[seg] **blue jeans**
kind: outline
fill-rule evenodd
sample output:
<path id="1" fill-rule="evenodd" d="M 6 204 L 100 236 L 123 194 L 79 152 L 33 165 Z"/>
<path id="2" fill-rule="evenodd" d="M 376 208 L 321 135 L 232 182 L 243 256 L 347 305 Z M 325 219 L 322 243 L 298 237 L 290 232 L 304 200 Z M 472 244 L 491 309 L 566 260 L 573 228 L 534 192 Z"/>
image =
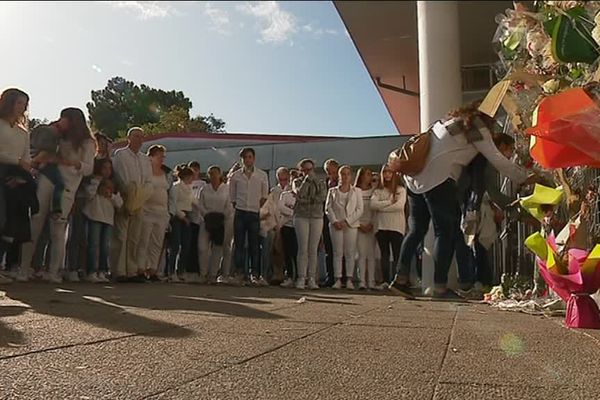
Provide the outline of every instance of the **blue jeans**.
<path id="1" fill-rule="evenodd" d="M 261 275 L 259 260 L 259 239 L 260 223 L 259 214 L 255 212 L 236 210 L 234 220 L 234 252 L 235 268 L 238 275 L 245 275 L 245 262 L 244 251 L 246 236 L 248 240 L 248 253 L 251 263 L 251 268 L 250 273 L 258 277 Z"/>
<path id="2" fill-rule="evenodd" d="M 90 274 L 96 272 L 108 272 L 108 263 L 113 226 L 96 221 L 88 220 L 88 238 L 87 261 L 87 273 Z"/>
<path id="3" fill-rule="evenodd" d="M 474 283 L 475 275 L 475 269 L 476 267 L 473 259 L 474 255 L 471 248 L 469 248 L 465 242 L 462 230 L 458 227 L 456 237 L 455 253 L 457 262 L 458 272 L 458 279 L 461 289 L 467 290 L 471 288 Z"/>
<path id="4" fill-rule="evenodd" d="M 169 246 L 167 260 L 167 272 L 169 277 L 177 271 L 180 274 L 184 273 L 186 265 L 188 265 L 189 261 L 191 242 L 192 235 L 191 224 L 187 224 L 176 216 L 171 221 L 171 230 L 169 238 Z"/>
<path id="5" fill-rule="evenodd" d="M 265 237 L 260 236 L 260 257 L 262 276 L 268 281 L 270 281 L 273 272 L 272 269 L 272 257 L 273 247 L 275 236 L 275 232 L 272 230 L 270 230 Z"/>
<path id="6" fill-rule="evenodd" d="M 62 196 L 65 189 L 64 181 L 60 172 L 57 164 L 48 163 L 44 168 L 40 170 L 40 174 L 43 174 L 54 186 L 52 196 L 52 213 L 62 213 Z"/>
<path id="7" fill-rule="evenodd" d="M 428 230 L 430 221 L 432 219 L 435 236 L 435 240 L 433 252 L 434 269 L 434 282 L 436 287 L 445 288 L 447 284 L 449 268 L 454 254 L 456 234 L 458 230 L 460 213 L 457 197 L 456 183 L 451 178 L 427 192 L 422 194 L 416 194 L 408 190 L 409 217 L 408 222 L 408 232 L 402 244 L 400 255 L 400 264 L 395 278 L 402 282 L 408 282 L 412 258 L 416 255 L 419 245 L 423 240 Z"/>

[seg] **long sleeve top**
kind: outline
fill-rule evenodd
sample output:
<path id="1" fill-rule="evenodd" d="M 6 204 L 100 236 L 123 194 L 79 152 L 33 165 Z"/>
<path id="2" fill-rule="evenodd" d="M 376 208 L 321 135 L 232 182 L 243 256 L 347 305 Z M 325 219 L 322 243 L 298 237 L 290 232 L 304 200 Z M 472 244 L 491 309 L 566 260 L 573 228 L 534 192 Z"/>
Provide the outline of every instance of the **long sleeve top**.
<path id="1" fill-rule="evenodd" d="M 147 156 L 139 152 L 135 153 L 128 147 L 115 151 L 113 159 L 113 167 L 115 179 L 118 188 L 121 193 L 126 193 L 129 185 L 133 183 L 141 186 L 151 183 L 152 170 L 150 162 Z"/>
<path id="2" fill-rule="evenodd" d="M 295 216 L 301 218 L 323 218 L 323 205 L 326 200 L 328 191 L 327 190 L 326 183 L 312 175 L 294 179 L 292 189 L 296 194 Z"/>
<path id="3" fill-rule="evenodd" d="M 87 197 L 87 201 L 83 209 L 83 214 L 92 221 L 100 222 L 112 226 L 114 223 L 115 210 L 123 206 L 123 201 L 119 193 L 113 194 L 111 198 L 108 198 L 98 193 L 98 187 L 100 183 L 100 179 L 96 178 L 92 178 L 84 190 Z"/>
<path id="4" fill-rule="evenodd" d="M 372 188 L 367 190 L 361 190 L 362 195 L 363 207 L 363 212 L 359 219 L 359 225 L 365 225 L 369 224 L 374 223 L 374 213 L 370 205 L 371 197 L 374 191 Z"/>
<path id="5" fill-rule="evenodd" d="M 3 164 L 18 165 L 20 159 L 28 162 L 31 160 L 30 155 L 30 140 L 29 133 L 21 127 L 16 125 L 11 127 L 9 123 L 3 119 L 0 118 L 0 163 Z"/>
<path id="6" fill-rule="evenodd" d="M 186 217 L 186 214 L 191 213 L 193 206 L 198 203 L 198 200 L 194 198 L 192 189 L 190 185 L 186 184 L 182 181 L 178 181 L 174 183 L 174 184 L 170 192 L 171 199 L 171 203 L 174 208 L 172 209 L 173 215 L 177 217 L 182 219 Z"/>
<path id="7" fill-rule="evenodd" d="M 521 167 L 513 163 L 501 154 L 493 142 L 491 134 L 487 128 L 478 128 L 482 139 L 471 142 L 468 141 L 466 136 L 462 134 L 451 134 L 448 127 L 456 122 L 455 118 L 444 122 L 437 122 L 432 129 L 430 148 L 426 163 L 421 173 L 411 176 L 403 176 L 407 186 L 413 193 L 421 194 L 429 191 L 450 178 L 457 182 L 463 169 L 479 152 L 495 167 L 502 173 L 518 184 L 524 182 L 527 178 L 527 172 Z"/>
<path id="8" fill-rule="evenodd" d="M 233 210 L 229 196 L 229 189 L 228 185 L 223 183 L 215 190 L 210 183 L 204 186 L 200 192 L 198 203 L 198 207 L 200 214 L 203 218 L 210 213 L 220 213 L 224 214 L 226 220 L 232 219 L 233 214 Z"/>
<path id="9" fill-rule="evenodd" d="M 293 217 L 294 213 L 294 209 L 296 204 L 296 198 L 294 194 L 291 190 L 281 192 L 280 199 L 278 205 L 278 212 L 280 217 L 280 223 L 282 226 L 293 227 L 294 225 Z"/>
<path id="10" fill-rule="evenodd" d="M 375 231 L 384 230 L 395 231 L 405 235 L 406 227 L 406 219 L 404 211 L 406 202 L 406 188 L 399 186 L 397 189 L 396 202 L 392 204 L 392 193 L 386 189 L 375 189 L 371 197 L 370 204 L 372 210 L 375 211 L 374 226 Z"/>
<path id="11" fill-rule="evenodd" d="M 60 140 L 58 153 L 62 159 L 75 162 L 76 161 L 81 162 L 81 168 L 78 169 L 73 166 L 59 165 L 59 170 L 64 181 L 66 190 L 76 192 L 83 178 L 92 174 L 94 163 L 95 145 L 93 139 L 86 139 L 78 149 L 74 148 L 70 141 Z"/>
<path id="12" fill-rule="evenodd" d="M 199 200 L 201 191 L 207 183 L 202 180 L 194 180 L 191 185 L 193 196 L 197 200 Z M 200 213 L 198 206 L 198 201 L 193 206 L 191 217 L 191 222 L 196 223 L 194 224 L 199 224 L 203 221 L 203 217 Z"/>
<path id="13" fill-rule="evenodd" d="M 342 192 L 338 186 L 333 188 L 329 189 L 326 201 L 326 207 L 325 211 L 330 223 L 341 221 L 346 221 L 349 227 L 356 228 L 359 226 L 359 219 L 363 213 L 362 190 L 356 187 L 351 187 L 349 191 L 345 193 Z"/>
<path id="14" fill-rule="evenodd" d="M 229 183 L 230 187 L 230 199 L 235 204 L 235 208 L 239 210 L 259 213 L 261 207 L 260 204 L 261 199 L 266 199 L 268 195 L 268 178 L 266 173 L 254 166 L 249 178 L 245 172 L 245 168 L 240 169 L 232 175 Z"/>

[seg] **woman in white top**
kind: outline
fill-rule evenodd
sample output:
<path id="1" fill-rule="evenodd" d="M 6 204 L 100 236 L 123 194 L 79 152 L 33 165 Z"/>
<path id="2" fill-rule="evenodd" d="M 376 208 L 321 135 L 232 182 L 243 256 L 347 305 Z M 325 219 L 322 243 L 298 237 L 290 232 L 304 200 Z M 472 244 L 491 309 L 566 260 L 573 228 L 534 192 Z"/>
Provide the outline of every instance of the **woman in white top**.
<path id="1" fill-rule="evenodd" d="M 205 185 L 200 192 L 198 207 L 201 216 L 204 222 L 200 227 L 200 257 L 201 279 L 207 279 L 209 284 L 213 284 L 217 282 L 217 277 L 223 257 L 223 252 L 224 248 L 227 244 L 227 239 L 231 243 L 232 232 L 233 210 L 229 196 L 229 190 L 228 185 L 222 182 L 222 173 L 220 168 L 216 166 L 210 166 L 207 171 L 210 180 L 209 184 Z M 225 268 L 231 265 L 223 261 L 221 272 L 221 280 L 226 281 L 229 276 L 229 270 Z"/>
<path id="2" fill-rule="evenodd" d="M 447 288 L 448 271 L 453 257 L 460 215 L 456 183 L 464 167 L 470 163 L 479 152 L 500 172 L 519 185 L 529 181 L 526 171 L 504 157 L 494 144 L 491 133 L 495 125 L 495 120 L 479 111 L 477 102 L 452 112 L 443 121 L 439 121 L 431 128 L 430 139 L 430 149 L 423 170 L 418 174 L 404 177 L 408 190 L 409 215 L 408 230 L 401 249 L 399 270 L 392 286 L 406 297 L 412 297 L 407 291 L 411 260 L 427 232 L 431 219 L 435 232 L 435 242 L 433 251 L 435 287 L 426 289 L 437 297 L 455 297 Z M 392 170 L 397 170 L 401 166 L 394 160 L 392 164 Z"/>
<path id="3" fill-rule="evenodd" d="M 79 108 L 66 108 L 61 111 L 60 118 L 55 124 L 60 131 L 62 137 L 59 142 L 58 157 L 59 170 L 65 186 L 62 196 L 62 214 L 49 219 L 51 243 L 51 251 L 49 273 L 46 279 L 54 283 L 62 283 L 62 277 L 58 274 L 65 262 L 65 246 L 67 221 L 75 200 L 75 195 L 83 178 L 92 174 L 95 150 L 95 143 L 88 127 L 85 116 Z M 21 280 L 27 280 L 35 247 L 41 232 L 50 214 L 54 187 L 50 180 L 43 175 L 39 175 L 37 194 L 39 202 L 40 211 L 32 217 L 32 241 L 24 245 L 21 266 Z M 77 280 L 75 276 L 71 280 Z"/>
<path id="4" fill-rule="evenodd" d="M 109 158 L 96 160 L 94 167 L 94 175 L 85 189 L 87 201 L 83 208 L 82 213 L 87 219 L 87 274 L 86 281 L 93 283 L 106 283 L 110 281 L 107 276 L 108 270 L 108 263 L 110 246 L 114 221 L 115 209 L 119 209 L 123 204 L 122 198 L 115 190 L 114 183 L 111 179 L 112 173 L 112 164 Z"/>
<path id="5" fill-rule="evenodd" d="M 375 289 L 375 255 L 376 243 L 374 227 L 374 216 L 370 204 L 371 196 L 373 192 L 372 181 L 372 171 L 368 168 L 359 168 L 354 186 L 362 190 L 363 212 L 359 220 L 357 243 L 358 253 L 359 281 L 359 289 Z"/>
<path id="6" fill-rule="evenodd" d="M 326 201 L 326 206 L 325 211 L 328 218 L 333 248 L 333 262 L 335 282 L 332 289 L 342 289 L 342 258 L 345 257 L 346 273 L 346 289 L 354 289 L 353 281 L 355 266 L 357 232 L 360 224 L 359 220 L 363 212 L 362 191 L 358 188 L 352 186 L 352 174 L 350 166 L 344 165 L 339 170 L 339 182 L 338 186 L 329 189 Z"/>
<path id="7" fill-rule="evenodd" d="M 198 200 L 194 198 L 191 185 L 193 178 L 193 171 L 185 165 L 177 173 L 178 180 L 174 183 L 170 193 L 170 200 L 172 208 L 171 229 L 169 239 L 169 248 L 167 261 L 168 275 L 171 282 L 181 282 L 185 272 L 185 268 L 189 262 L 191 243 L 191 215 L 194 204 L 198 204 Z"/>
<path id="8" fill-rule="evenodd" d="M 377 189 L 375 189 L 371 198 L 370 206 L 375 213 L 375 233 L 381 254 L 381 263 L 382 277 L 385 282 L 390 282 L 395 273 L 395 269 L 398 263 L 400 251 L 406 224 L 404 210 L 406 202 L 406 190 L 403 186 L 398 175 L 392 171 L 388 165 L 383 165 L 381 170 L 379 183 Z M 390 265 L 390 246 L 392 250 L 393 265 Z"/>
<path id="9" fill-rule="evenodd" d="M 140 267 L 145 269 L 150 280 L 155 281 L 160 280 L 162 273 L 159 272 L 160 258 L 163 253 L 166 232 L 169 225 L 170 216 L 169 213 L 169 194 L 172 184 L 172 175 L 170 170 L 163 165 L 166 154 L 166 147 L 159 145 L 153 145 L 147 151 L 147 155 L 150 161 L 152 171 L 151 182 L 153 189 L 151 196 L 145 203 L 142 211 L 143 215 L 143 221 L 142 234 L 140 238 L 139 252 L 137 257 Z"/>
<path id="10" fill-rule="evenodd" d="M 15 168 L 20 172 L 28 175 L 31 168 L 30 149 L 30 141 L 29 134 L 26 128 L 26 119 L 25 115 L 30 97 L 24 92 L 18 89 L 12 88 L 5 90 L 0 97 L 0 232 L 1 236 L 8 236 L 4 229 L 7 222 L 7 194 L 10 189 L 16 187 L 17 180 L 11 178 L 11 182 L 7 182 L 9 170 Z M 0 239 L 0 260 L 11 245 L 7 242 Z M 29 226 L 29 216 L 24 214 L 22 219 L 17 217 L 18 225 Z M 11 279 L 0 275 L 0 283 L 10 283 Z"/>

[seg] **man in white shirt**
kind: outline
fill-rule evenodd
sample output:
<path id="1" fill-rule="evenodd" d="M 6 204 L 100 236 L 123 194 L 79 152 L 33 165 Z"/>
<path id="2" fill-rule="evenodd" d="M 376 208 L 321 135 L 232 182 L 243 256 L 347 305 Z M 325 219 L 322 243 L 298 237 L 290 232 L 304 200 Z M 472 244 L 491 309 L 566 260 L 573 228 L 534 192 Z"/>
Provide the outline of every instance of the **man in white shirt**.
<path id="1" fill-rule="evenodd" d="M 258 282 L 261 277 L 261 273 L 259 261 L 259 240 L 260 222 L 259 211 L 268 198 L 268 178 L 265 172 L 255 167 L 255 151 L 251 148 L 244 148 L 239 153 L 243 166 L 230 177 L 230 199 L 235 210 L 234 225 L 234 263 L 237 276 L 249 278 L 245 272 L 245 263 L 244 251 L 247 237 L 248 252 L 251 262 L 251 274 L 252 280 Z"/>
<path id="2" fill-rule="evenodd" d="M 112 275 L 119 281 L 128 281 L 135 282 L 144 280 L 145 266 L 138 265 L 136 258 L 142 231 L 142 219 L 141 207 L 133 213 L 124 206 L 115 216 L 114 233 L 113 238 L 111 260 Z M 141 146 L 143 142 L 143 129 L 135 127 L 129 130 L 127 135 L 128 146 L 115 152 L 113 159 L 113 167 L 115 180 L 118 190 L 124 199 L 126 206 L 132 199 L 127 197 L 134 196 L 134 188 L 143 189 L 151 185 L 151 165 L 149 159 L 144 154 L 140 153 Z"/>

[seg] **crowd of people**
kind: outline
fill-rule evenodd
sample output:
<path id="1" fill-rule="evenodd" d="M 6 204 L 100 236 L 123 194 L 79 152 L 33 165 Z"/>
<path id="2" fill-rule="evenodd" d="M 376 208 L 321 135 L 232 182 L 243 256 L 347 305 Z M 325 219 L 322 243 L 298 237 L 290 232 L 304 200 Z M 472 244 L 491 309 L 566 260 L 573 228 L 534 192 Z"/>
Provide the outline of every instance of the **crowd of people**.
<path id="1" fill-rule="evenodd" d="M 402 176 L 394 163 L 384 164 L 378 172 L 365 167 L 355 171 L 331 158 L 324 162 L 325 179 L 318 177 L 314 160 L 305 157 L 295 166 L 282 166 L 276 170 L 276 185 L 270 189 L 268 175 L 256 166 L 256 154 L 252 148 L 242 148 L 239 161 L 226 171 L 211 165 L 203 175 L 200 162 L 193 161 L 170 168 L 165 165 L 166 147 L 153 144 L 142 154 L 143 130 L 137 126 L 128 130 L 126 147 L 116 145 L 100 132 L 92 133 L 80 108 L 65 108 L 57 121 L 28 130 L 25 117 L 30 97 L 19 89 L 5 89 L 0 98 L 0 261 L 4 260 L 0 283 L 40 279 L 55 283 L 85 281 L 90 283 L 163 281 L 192 283 L 264 286 L 274 284 L 297 289 L 342 288 L 351 289 L 394 290 L 408 298 L 412 297 L 411 269 L 432 220 L 434 231 L 435 286 L 427 290 L 434 296 L 448 296 L 447 283 L 449 266 L 456 251 L 462 289 L 469 290 L 477 281 L 490 285 L 492 278 L 485 254 L 486 246 L 476 239 L 474 245 L 466 245 L 460 224 L 466 209 L 482 207 L 481 202 L 497 209 L 508 204 L 489 183 L 494 180 L 486 175 L 495 168 L 518 183 L 529 181 L 526 172 L 509 161 L 515 143 L 508 135 L 493 135 L 493 120 L 478 114 L 473 107 L 460 110 L 432 126 L 432 142 L 425 170 L 413 176 Z M 455 127 L 470 134 L 457 135 Z"/>

